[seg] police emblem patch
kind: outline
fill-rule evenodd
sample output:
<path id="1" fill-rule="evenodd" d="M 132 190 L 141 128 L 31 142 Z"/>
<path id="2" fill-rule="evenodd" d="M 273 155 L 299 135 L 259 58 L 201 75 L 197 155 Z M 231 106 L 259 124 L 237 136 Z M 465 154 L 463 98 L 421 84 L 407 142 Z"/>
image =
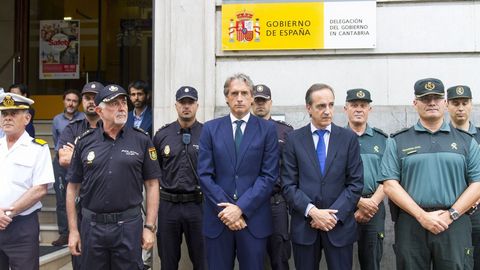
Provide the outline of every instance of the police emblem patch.
<path id="1" fill-rule="evenodd" d="M 365 97 L 365 93 L 361 90 L 357 92 L 356 95 L 358 98 L 364 98 Z"/>
<path id="2" fill-rule="evenodd" d="M 427 82 L 425 85 L 425 89 L 430 91 L 435 89 L 435 84 L 432 82 Z"/>
<path id="3" fill-rule="evenodd" d="M 374 152 L 379 153 L 380 149 L 379 151 L 379 147 L 380 146 L 376 145 L 373 147 L 374 151 Z"/>
<path id="4" fill-rule="evenodd" d="M 455 142 L 451 144 L 451 148 L 455 150 L 458 150 L 457 145 Z"/>
<path id="5" fill-rule="evenodd" d="M 164 149 L 164 153 L 166 157 L 167 156 L 168 157 L 170 152 L 170 148 L 169 145 L 166 145 Z"/>
<path id="6" fill-rule="evenodd" d="M 459 95 L 463 95 L 464 93 L 464 88 L 460 86 L 456 88 L 456 94 Z"/>
<path id="7" fill-rule="evenodd" d="M 87 164 L 92 164 L 95 157 L 95 155 L 94 151 L 90 151 L 87 156 Z"/>
<path id="8" fill-rule="evenodd" d="M 157 160 L 157 155 L 155 147 L 151 147 L 147 150 L 149 151 L 150 159 L 153 160 Z"/>

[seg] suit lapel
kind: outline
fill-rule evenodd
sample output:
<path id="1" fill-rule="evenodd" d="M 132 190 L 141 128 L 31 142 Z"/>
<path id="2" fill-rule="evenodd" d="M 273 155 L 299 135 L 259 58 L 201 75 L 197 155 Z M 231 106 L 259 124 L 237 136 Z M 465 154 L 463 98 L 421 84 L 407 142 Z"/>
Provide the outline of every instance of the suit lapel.
<path id="1" fill-rule="evenodd" d="M 307 155 L 311 160 L 314 165 L 315 163 L 316 172 L 320 180 L 321 177 L 322 179 L 322 175 L 320 170 L 320 166 L 317 155 L 315 147 L 313 140 L 312 133 L 310 128 L 310 124 L 309 124 L 302 129 L 302 134 L 301 138 L 306 138 L 305 143 L 302 143 L 302 144 Z"/>
<path id="2" fill-rule="evenodd" d="M 240 152 L 238 156 L 237 157 L 238 159 L 236 163 L 236 168 L 238 168 L 241 163 L 246 152 L 254 138 L 254 135 L 257 134 L 258 126 L 258 119 L 254 116 L 251 113 L 249 120 L 246 125 L 246 126 L 240 147 Z"/>
<path id="3" fill-rule="evenodd" d="M 330 168 L 336 156 L 339 145 L 341 143 L 341 139 L 338 136 L 339 131 L 339 127 L 338 127 L 332 123 L 331 126 L 331 133 L 329 138 L 328 149 L 325 165 L 325 175 L 327 175 L 328 171 Z"/>
<path id="4" fill-rule="evenodd" d="M 223 140 L 225 147 L 233 167 L 235 167 L 236 161 L 235 144 L 233 138 L 233 134 L 232 123 L 230 122 L 230 118 L 228 114 L 227 116 L 222 119 L 222 121 L 219 126 L 221 137 L 222 138 L 214 138 L 214 140 Z"/>

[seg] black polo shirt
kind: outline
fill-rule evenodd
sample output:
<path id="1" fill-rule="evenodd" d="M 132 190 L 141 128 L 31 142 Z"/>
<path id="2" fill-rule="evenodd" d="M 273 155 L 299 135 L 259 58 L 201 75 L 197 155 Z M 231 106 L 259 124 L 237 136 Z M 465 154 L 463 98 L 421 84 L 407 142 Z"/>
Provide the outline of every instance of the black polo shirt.
<path id="1" fill-rule="evenodd" d="M 269 120 L 275 123 L 276 129 L 277 131 L 279 155 L 279 170 L 281 169 L 282 165 L 281 163 L 282 161 L 281 157 L 288 133 L 294 130 L 293 127 L 285 122 L 279 120 L 275 120 L 271 118 Z M 279 177 L 278 177 L 272 190 L 272 194 L 278 193 L 281 192 L 281 174 L 279 171 Z"/>
<path id="2" fill-rule="evenodd" d="M 75 140 L 86 131 L 90 129 L 90 125 L 87 119 L 86 118 L 82 119 L 81 119 L 70 122 L 64 129 L 61 134 L 59 138 L 58 144 L 59 148 L 60 148 L 68 143 L 70 143 L 75 144 Z M 98 126 L 98 121 L 97 123 L 97 128 Z"/>
<path id="3" fill-rule="evenodd" d="M 98 127 L 85 134 L 78 139 L 70 168 L 72 172 L 66 180 L 73 183 L 81 183 L 80 195 L 82 207 L 98 213 L 120 212 L 141 204 L 143 200 L 142 194 L 144 181 L 158 178 L 160 173 L 155 149 L 149 137 L 145 132 L 125 126 L 114 140 L 105 133 L 102 124 Z"/>
<path id="4" fill-rule="evenodd" d="M 177 193 L 192 193 L 200 189 L 198 181 L 195 176 L 193 166 L 196 171 L 199 146 L 199 140 L 203 125 L 197 121 L 191 126 L 189 130 L 182 130 L 178 121 L 176 121 L 166 125 L 158 130 L 153 138 L 153 142 L 159 156 L 158 160 L 161 169 L 160 184 L 161 188 L 168 192 Z M 186 146 L 182 140 L 184 133 L 191 133 L 190 143 Z M 190 158 L 192 165 L 188 159 Z"/>

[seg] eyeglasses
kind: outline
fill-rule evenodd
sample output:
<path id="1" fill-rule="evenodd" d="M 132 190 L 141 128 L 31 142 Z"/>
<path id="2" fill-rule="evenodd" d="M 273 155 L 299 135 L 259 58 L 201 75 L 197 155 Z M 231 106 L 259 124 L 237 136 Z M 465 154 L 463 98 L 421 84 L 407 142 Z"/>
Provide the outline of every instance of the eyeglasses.
<path id="1" fill-rule="evenodd" d="M 440 101 L 444 100 L 444 96 L 438 95 L 428 95 L 421 97 L 415 99 L 425 104 L 431 103 L 432 101 L 436 103 L 440 102 Z"/>

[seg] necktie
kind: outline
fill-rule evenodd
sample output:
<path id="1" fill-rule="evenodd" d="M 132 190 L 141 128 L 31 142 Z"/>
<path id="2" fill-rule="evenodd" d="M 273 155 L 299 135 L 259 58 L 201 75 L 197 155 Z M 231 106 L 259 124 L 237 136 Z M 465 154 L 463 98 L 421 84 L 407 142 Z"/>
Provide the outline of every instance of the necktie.
<path id="1" fill-rule="evenodd" d="M 317 150 L 316 148 L 317 155 L 319 162 L 322 175 L 324 175 L 325 171 L 326 150 L 326 148 L 324 139 L 324 135 L 326 132 L 326 130 L 317 130 L 316 133 L 318 134 L 319 138 L 317 145 Z"/>
<path id="2" fill-rule="evenodd" d="M 236 151 L 237 155 L 239 153 L 240 145 L 242 141 L 243 137 L 243 133 L 241 129 L 241 127 L 244 122 L 243 120 L 237 120 L 233 122 L 236 124 L 235 135 L 235 141 Z"/>

